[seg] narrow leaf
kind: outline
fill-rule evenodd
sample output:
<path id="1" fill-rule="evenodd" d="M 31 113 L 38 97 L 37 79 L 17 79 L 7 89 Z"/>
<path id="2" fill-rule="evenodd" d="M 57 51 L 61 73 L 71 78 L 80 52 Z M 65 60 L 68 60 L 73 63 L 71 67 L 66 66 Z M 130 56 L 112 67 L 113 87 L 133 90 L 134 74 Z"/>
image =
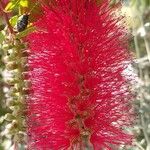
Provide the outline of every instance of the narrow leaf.
<path id="1" fill-rule="evenodd" d="M 32 32 L 35 31 L 35 27 L 30 27 L 28 28 L 22 32 L 19 32 L 16 36 L 16 38 L 20 39 L 21 38 L 26 36 Z"/>
<path id="2" fill-rule="evenodd" d="M 10 24 L 14 27 L 16 25 L 18 18 L 18 16 L 16 15 L 14 16 L 9 20 Z"/>

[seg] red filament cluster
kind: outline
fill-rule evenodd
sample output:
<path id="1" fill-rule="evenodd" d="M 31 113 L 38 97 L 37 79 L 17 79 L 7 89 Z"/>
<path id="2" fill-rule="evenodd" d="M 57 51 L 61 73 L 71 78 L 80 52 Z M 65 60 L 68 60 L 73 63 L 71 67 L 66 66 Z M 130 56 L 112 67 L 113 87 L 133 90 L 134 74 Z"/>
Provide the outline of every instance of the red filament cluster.
<path id="1" fill-rule="evenodd" d="M 129 91 L 127 80 L 122 73 L 127 66 L 124 62 L 130 59 L 127 49 L 127 44 L 125 35 L 125 31 L 118 23 L 119 20 L 113 16 L 113 11 L 108 7 L 108 3 L 103 2 L 99 7 L 93 1 L 85 0 L 60 0 L 54 8 L 43 8 L 44 14 L 35 24 L 37 31 L 28 36 L 29 45 L 31 52 L 28 63 L 30 67 L 29 76 L 32 83 L 32 89 L 33 93 L 30 93 L 28 101 L 28 138 L 29 136 L 28 148 L 34 150 L 68 150 L 66 149 L 75 150 L 86 149 L 86 148 L 98 150 L 103 148 L 111 150 L 111 145 L 118 145 L 132 142 L 131 141 L 131 136 L 126 133 L 122 128 L 129 125 L 131 121 L 130 117 L 131 109 L 129 105 L 131 98 L 131 94 Z"/>

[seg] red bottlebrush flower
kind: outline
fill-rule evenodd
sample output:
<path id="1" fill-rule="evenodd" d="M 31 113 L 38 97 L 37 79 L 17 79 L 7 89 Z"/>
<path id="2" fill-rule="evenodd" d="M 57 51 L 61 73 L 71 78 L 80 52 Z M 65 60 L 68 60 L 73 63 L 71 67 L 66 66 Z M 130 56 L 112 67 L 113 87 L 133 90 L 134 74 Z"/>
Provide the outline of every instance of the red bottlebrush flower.
<path id="1" fill-rule="evenodd" d="M 128 90 L 127 80 L 122 73 L 127 66 L 124 62 L 129 60 L 129 55 L 127 51 L 127 47 L 124 29 L 118 24 L 118 19 L 114 18 L 113 13 L 108 6 L 108 3 L 104 3 L 98 6 L 91 0 L 60 0 L 54 8 L 43 8 L 44 14 L 35 24 L 37 28 L 37 32 L 33 33 L 28 36 L 29 46 L 31 50 L 31 53 L 29 57 L 29 65 L 31 69 L 29 73 L 30 79 L 32 83 L 32 89 L 33 93 L 30 93 L 28 103 L 28 147 L 32 150 L 62 150 L 71 149 L 69 150 L 91 149 L 100 150 L 104 148 L 111 150 L 111 145 L 118 145 L 132 142 L 131 141 L 131 136 L 124 132 L 123 128 L 130 124 L 130 111 L 129 102 L 132 96 Z"/>

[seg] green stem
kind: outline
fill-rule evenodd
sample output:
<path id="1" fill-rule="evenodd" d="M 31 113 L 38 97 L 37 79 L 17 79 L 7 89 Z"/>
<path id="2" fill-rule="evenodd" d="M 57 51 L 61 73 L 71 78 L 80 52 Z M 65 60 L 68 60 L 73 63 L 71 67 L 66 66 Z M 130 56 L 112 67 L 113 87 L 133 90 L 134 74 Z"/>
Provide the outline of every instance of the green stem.
<path id="1" fill-rule="evenodd" d="M 137 60 L 138 59 L 141 57 L 140 50 L 137 37 L 136 31 L 133 29 L 134 33 L 134 42 L 136 53 Z M 142 75 L 142 69 L 138 66 L 139 73 L 139 77 L 142 79 L 143 78 Z"/>
<path id="2" fill-rule="evenodd" d="M 144 41 L 147 54 L 149 62 L 150 62 L 150 49 L 149 42 L 146 37 L 145 35 L 144 37 Z M 140 16 L 140 21 L 143 29 L 145 30 L 144 23 L 142 16 Z"/>

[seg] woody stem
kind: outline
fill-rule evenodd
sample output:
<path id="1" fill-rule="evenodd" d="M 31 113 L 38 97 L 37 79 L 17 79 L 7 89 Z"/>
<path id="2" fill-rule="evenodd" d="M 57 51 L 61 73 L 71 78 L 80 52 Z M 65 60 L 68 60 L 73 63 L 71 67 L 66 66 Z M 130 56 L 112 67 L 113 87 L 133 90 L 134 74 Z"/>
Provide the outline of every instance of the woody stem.
<path id="1" fill-rule="evenodd" d="M 4 4 L 2 0 L 0 0 L 0 8 L 2 11 L 3 16 L 6 23 L 11 34 L 15 33 L 14 32 L 9 21 L 9 19 L 7 13 L 4 12 Z"/>

